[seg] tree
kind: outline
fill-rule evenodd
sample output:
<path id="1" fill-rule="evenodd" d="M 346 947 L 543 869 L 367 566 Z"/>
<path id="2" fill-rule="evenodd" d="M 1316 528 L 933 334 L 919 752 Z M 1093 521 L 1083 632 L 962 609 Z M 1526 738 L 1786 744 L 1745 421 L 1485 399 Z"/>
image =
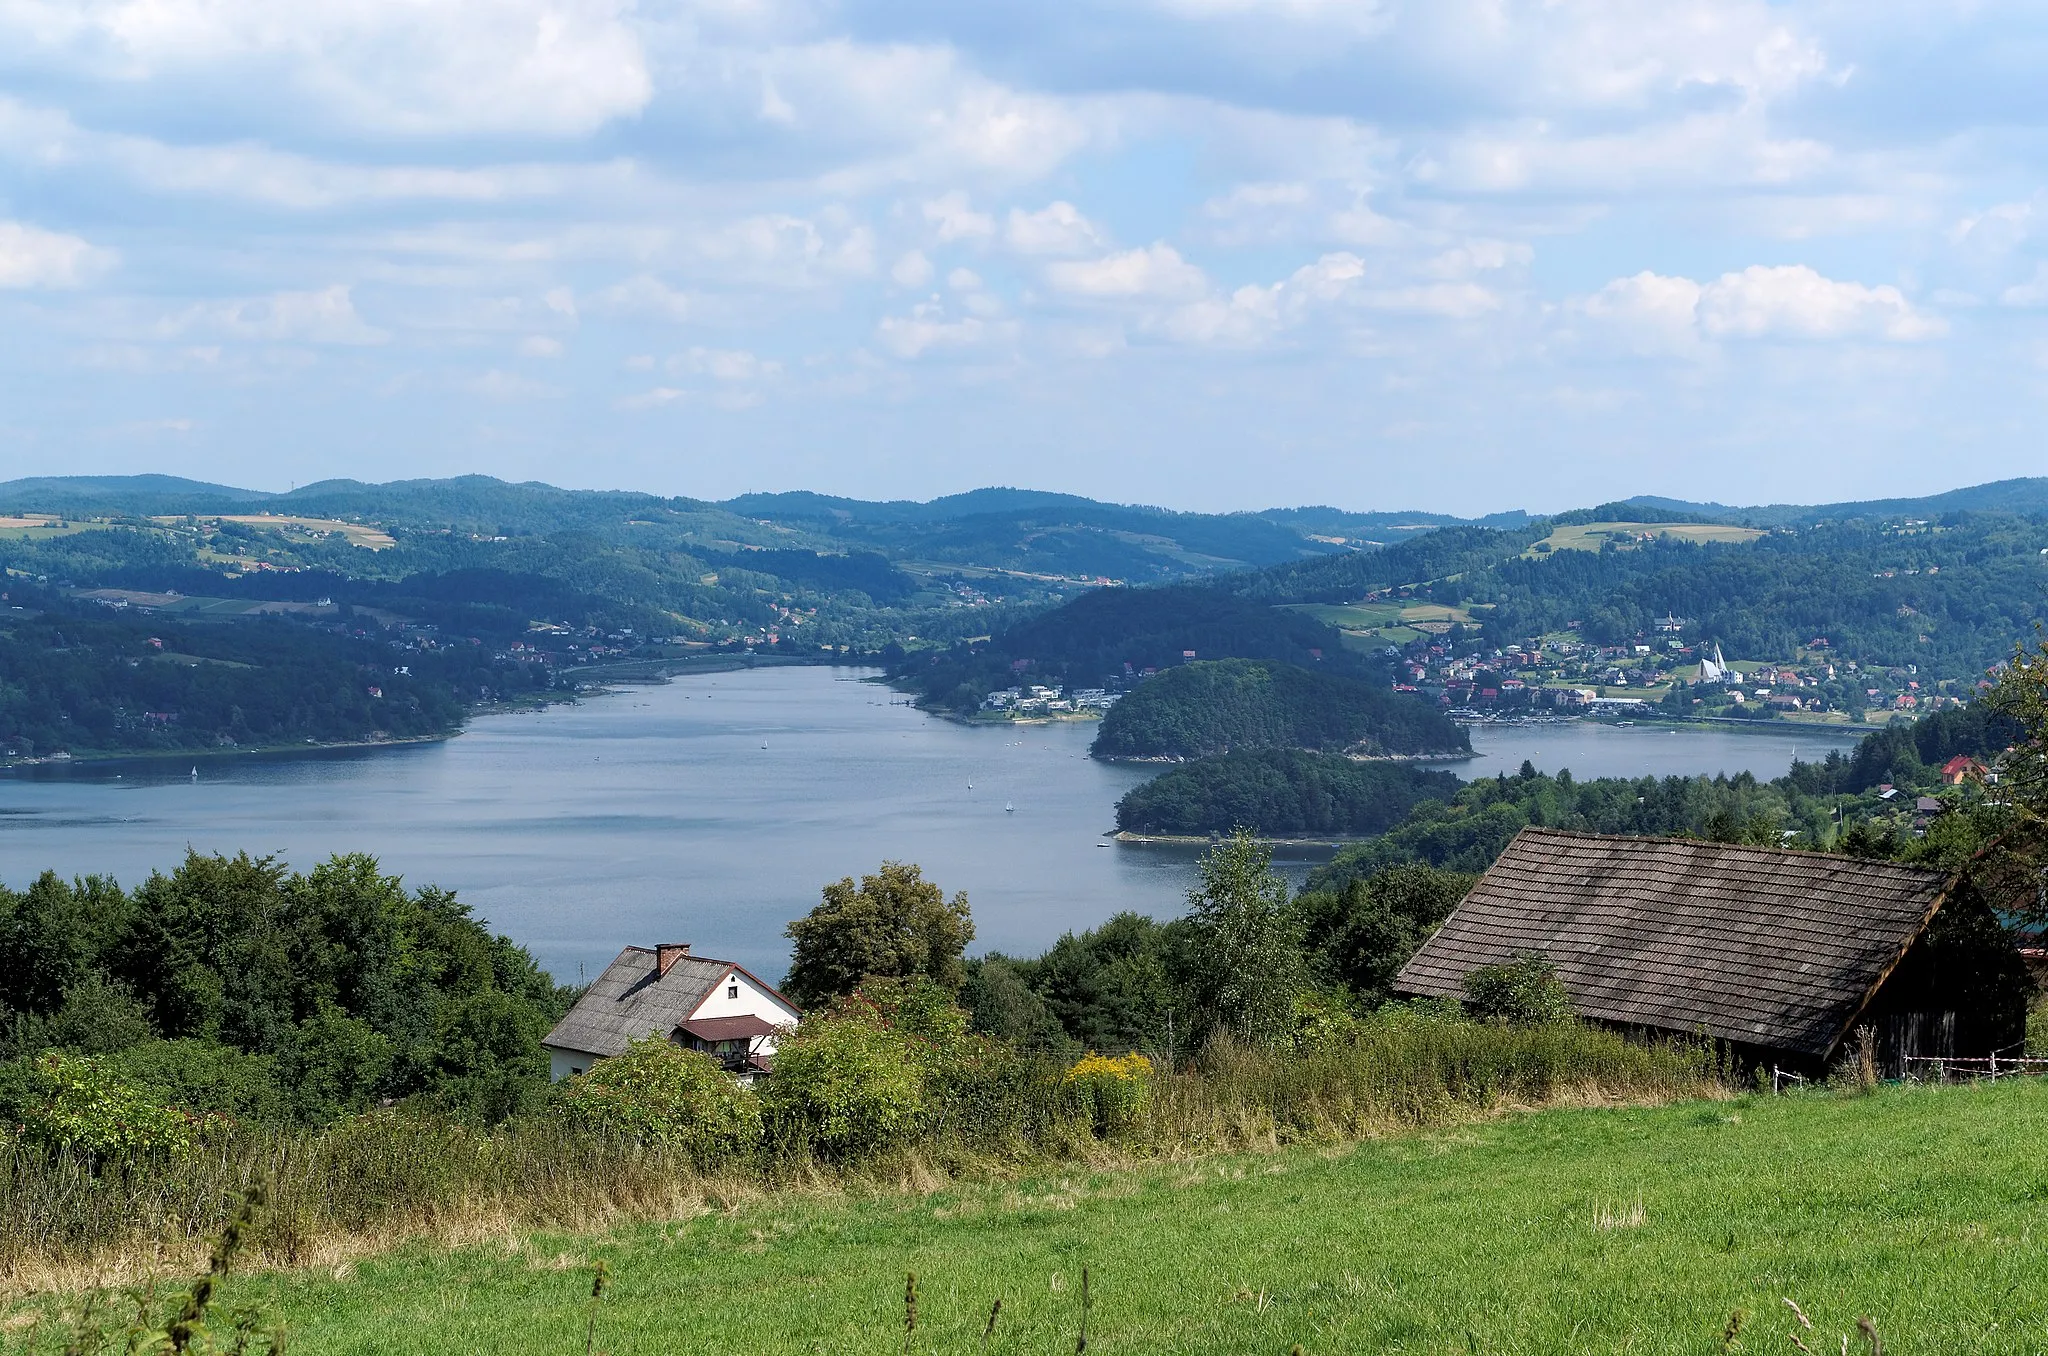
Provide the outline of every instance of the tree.
<path id="1" fill-rule="evenodd" d="M 1388 998 L 1394 976 L 1454 909 L 1476 878 L 1414 862 L 1385 868 L 1366 878 L 1351 880 L 1339 890 L 1306 891 L 1295 901 L 1309 951 L 1323 979 L 1343 984 L 1370 1004 Z"/>
<path id="2" fill-rule="evenodd" d="M 967 897 L 963 891 L 948 901 L 939 885 L 924 880 L 918 865 L 890 861 L 857 883 L 849 877 L 823 887 L 821 903 L 807 916 L 788 925 L 787 934 L 795 945 L 784 989 L 800 1005 L 815 1006 L 855 991 L 869 977 L 904 979 L 921 975 L 957 994 L 967 978 L 963 954 L 975 935 Z"/>
<path id="3" fill-rule="evenodd" d="M 1256 1046 L 1273 1046 L 1292 1038 L 1296 998 L 1309 986 L 1307 968 L 1287 882 L 1271 870 L 1271 851 L 1242 829 L 1204 855 L 1198 866 L 1202 883 L 1188 892 L 1189 917 L 1203 944 L 1197 947 L 1199 1000 L 1213 1019 L 1239 1039 Z"/>

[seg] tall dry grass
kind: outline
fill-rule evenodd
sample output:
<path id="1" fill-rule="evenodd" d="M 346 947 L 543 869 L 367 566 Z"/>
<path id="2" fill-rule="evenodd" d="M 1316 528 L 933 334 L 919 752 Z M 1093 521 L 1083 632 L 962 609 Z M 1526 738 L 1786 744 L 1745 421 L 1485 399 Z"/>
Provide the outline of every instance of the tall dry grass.
<path id="1" fill-rule="evenodd" d="M 330 1264 L 422 1234 L 461 1242 L 532 1228 L 591 1229 L 622 1221 L 680 1218 L 766 1193 L 935 1185 L 952 1177 L 1004 1175 L 1042 1164 L 1164 1157 L 1334 1141 L 1470 1119 L 1510 1106 L 1668 1100 L 1710 1092 L 1718 1072 L 1702 1047 L 1640 1044 L 1579 1023 L 1521 1029 L 1425 1018 L 1365 1024 L 1344 1042 L 1304 1053 L 1270 1054 L 1217 1042 L 1182 1071 L 1155 1075 L 1141 1114 L 1105 1141 L 1089 1104 L 1061 1081 L 1061 1065 L 1023 1060 L 999 1064 L 948 1086 L 916 1140 L 837 1160 L 814 1151 L 802 1125 L 770 1122 L 758 1149 L 708 1164 L 677 1150 L 577 1133 L 555 1118 L 533 1117 L 488 1130 L 385 1110 L 317 1132 L 241 1126 L 180 1157 L 100 1161 L 15 1143 L 0 1150 L 0 1285 L 18 1292 L 190 1264 L 254 1187 L 270 1202 L 246 1244 L 258 1258 L 282 1265 Z"/>

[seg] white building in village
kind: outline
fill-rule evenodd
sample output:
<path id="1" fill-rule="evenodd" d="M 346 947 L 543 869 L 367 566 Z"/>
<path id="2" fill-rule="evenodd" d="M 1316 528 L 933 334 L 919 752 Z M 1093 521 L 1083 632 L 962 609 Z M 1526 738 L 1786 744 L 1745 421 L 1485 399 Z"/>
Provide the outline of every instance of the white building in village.
<path id="1" fill-rule="evenodd" d="M 777 1033 L 799 1021 L 803 1013 L 773 988 L 736 963 L 692 955 L 689 944 L 662 944 L 655 947 L 626 947 L 542 1042 L 549 1055 L 551 1077 L 557 1080 L 585 1072 L 598 1060 L 622 1053 L 632 1041 L 656 1035 L 711 1055 L 747 1082 L 770 1071 Z"/>

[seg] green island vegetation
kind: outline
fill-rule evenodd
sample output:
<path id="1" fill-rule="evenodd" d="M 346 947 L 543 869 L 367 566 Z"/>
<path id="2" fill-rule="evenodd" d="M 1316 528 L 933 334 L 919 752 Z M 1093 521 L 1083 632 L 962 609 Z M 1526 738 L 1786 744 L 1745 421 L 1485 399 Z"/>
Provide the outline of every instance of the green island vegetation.
<path id="1" fill-rule="evenodd" d="M 1466 732 L 1432 707 L 1357 677 L 1256 660 L 1232 659 L 1187 663 L 1138 686 L 1107 712 L 1090 752 L 1100 758 L 1195 758 L 1246 749 L 1275 748 L 1380 756 L 1471 752 Z"/>
<path id="2" fill-rule="evenodd" d="M 536 1040 L 572 996 L 440 890 L 408 891 L 360 856 L 295 875 L 274 861 L 199 856 L 128 891 L 96 878 L 0 894 L 7 1063 L 0 1066 L 0 1276 L 7 1279 L 5 1338 L 33 1351 L 113 1351 L 158 1331 L 170 1350 L 248 1350 L 266 1332 L 341 1350 L 485 1343 L 504 1330 L 626 1351 L 673 1340 L 676 1291 L 698 1307 L 798 1277 L 738 1320 L 749 1339 L 969 1341 L 1003 1298 L 1015 1344 L 1088 1323 L 1135 1349 L 1241 1350 L 1247 1335 L 1335 1351 L 1366 1342 L 1567 1351 L 1589 1331 L 1705 1352 L 1757 1334 L 1853 1332 L 1862 1318 L 1903 1343 L 1970 1328 L 1978 1350 L 2030 1350 L 2040 1315 L 2015 1307 L 2032 1255 L 2012 1244 L 2031 1210 L 2030 1125 L 2048 1111 L 2038 1086 L 1881 1091 L 1852 1054 L 1827 1082 L 1788 1098 L 1735 1096 L 1753 1075 L 1688 1039 L 1647 1041 L 1578 1021 L 1550 964 L 1535 955 L 1473 972 L 1463 1000 L 1389 1002 L 1391 976 L 1463 895 L 1472 877 L 1412 859 L 1291 890 L 1254 837 L 1240 832 L 1205 854 L 1186 915 L 1164 923 L 1125 914 L 1031 958 L 969 957 L 971 911 L 908 863 L 827 885 L 817 908 L 792 924 L 791 986 L 811 1011 L 782 1037 L 772 1078 L 743 1087 L 708 1057 L 655 1038 L 551 1085 Z M 2048 644 L 2004 670 L 1975 729 L 2014 735 L 1993 796 L 1962 787 L 1918 837 L 1853 824 L 1838 849 L 1987 873 L 2016 928 L 2038 927 L 2048 760 Z M 150 1288 L 218 1237 L 214 1263 L 187 1295 Z M 1929 727 L 1934 749 L 1968 736 L 1960 714 Z M 1905 1284 L 1968 1264 L 1984 1273 L 1943 1287 Z M 1912 767 L 1922 748 L 1885 731 L 1895 764 Z"/>
<path id="3" fill-rule="evenodd" d="M 1293 748 L 1252 748 L 1186 762 L 1127 792 L 1117 803 L 1117 829 L 1143 835 L 1207 835 L 1244 827 L 1263 837 L 1379 834 L 1395 826 L 1423 799 L 1447 800 L 1456 795 L 1461 783 L 1451 774 L 1388 761 L 1364 761 L 1340 755 L 1312 753 Z"/>

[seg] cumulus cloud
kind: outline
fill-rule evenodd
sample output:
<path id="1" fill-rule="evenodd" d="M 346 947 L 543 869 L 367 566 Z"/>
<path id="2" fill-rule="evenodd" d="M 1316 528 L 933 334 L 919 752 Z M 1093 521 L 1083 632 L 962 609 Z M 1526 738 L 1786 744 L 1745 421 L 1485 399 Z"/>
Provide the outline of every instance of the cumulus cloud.
<path id="1" fill-rule="evenodd" d="M 1917 310 L 1895 286 L 1832 280 L 1808 266 L 1754 266 L 1707 283 L 1647 271 L 1611 282 L 1581 304 L 1583 314 L 1610 327 L 1638 350 L 1681 352 L 1696 348 L 1701 339 L 1877 340 L 1914 343 L 1947 333 L 1946 321 Z"/>
<path id="2" fill-rule="evenodd" d="M 1087 254 L 1101 248 L 1106 242 L 1105 233 L 1069 202 L 1060 200 L 1032 213 L 1014 207 L 1008 215 L 1004 239 L 1011 249 L 1027 255 L 1050 256 Z"/>
<path id="3" fill-rule="evenodd" d="M 165 320 L 159 328 L 168 337 L 195 331 L 218 333 L 240 340 L 325 345 L 377 345 L 390 340 L 390 332 L 369 324 L 356 310 L 349 285 L 337 284 L 315 291 L 285 292 L 194 307 Z"/>
<path id="4" fill-rule="evenodd" d="M 724 383 L 756 382 L 777 377 L 782 373 L 782 365 L 777 361 L 763 359 L 750 351 L 719 349 L 697 346 L 670 359 L 668 365 L 670 372 L 701 374 Z"/>
<path id="5" fill-rule="evenodd" d="M 891 268 L 890 276 L 897 284 L 909 288 L 920 288 L 929 283 L 934 273 L 934 267 L 928 257 L 921 250 L 911 250 L 902 255 Z"/>
<path id="6" fill-rule="evenodd" d="M 1805 265 L 1773 267 L 1754 265 L 1738 273 L 1729 273 L 1701 291 L 1699 314 L 1702 327 L 1709 335 L 1746 338 L 1783 337 L 1812 339 L 1863 338 L 1910 341 L 1934 338 L 1946 332 L 1946 322 L 1916 311 L 1897 288 L 1831 280 Z"/>
<path id="7" fill-rule="evenodd" d="M 1208 291 L 1208 279 L 1201 269 L 1185 260 L 1174 247 L 1163 242 L 1086 261 L 1058 261 L 1045 268 L 1047 283 L 1059 292 L 1076 297 L 1106 299 L 1191 300 Z"/>
<path id="8" fill-rule="evenodd" d="M 43 63 L 131 86 L 168 85 L 218 102 L 245 88 L 252 106 L 279 110 L 275 86 L 289 90 L 284 113 L 311 106 L 342 126 L 388 133 L 437 135 L 478 133 L 581 134 L 642 109 L 654 91 L 646 56 L 624 0 L 350 0 L 346 3 L 277 4 L 262 0 L 11 0 L 0 8 L 0 33 L 20 52 L 34 52 Z"/>
<path id="9" fill-rule="evenodd" d="M 986 238 L 994 233 L 994 220 L 989 214 L 972 209 L 966 192 L 954 191 L 922 204 L 922 216 L 934 228 L 938 241 L 945 242 Z"/>
<path id="10" fill-rule="evenodd" d="M 95 247 L 82 238 L 11 221 L 0 221 L 0 288 L 66 288 L 79 286 L 99 276 L 112 266 L 116 257 L 111 251 Z"/>
<path id="11" fill-rule="evenodd" d="M 1017 333 L 1013 324 L 973 315 L 951 319 L 939 303 L 929 302 L 915 306 L 908 315 L 884 316 L 876 327 L 875 336 L 882 347 L 899 358 L 915 359 L 933 350 L 973 348 Z"/>

